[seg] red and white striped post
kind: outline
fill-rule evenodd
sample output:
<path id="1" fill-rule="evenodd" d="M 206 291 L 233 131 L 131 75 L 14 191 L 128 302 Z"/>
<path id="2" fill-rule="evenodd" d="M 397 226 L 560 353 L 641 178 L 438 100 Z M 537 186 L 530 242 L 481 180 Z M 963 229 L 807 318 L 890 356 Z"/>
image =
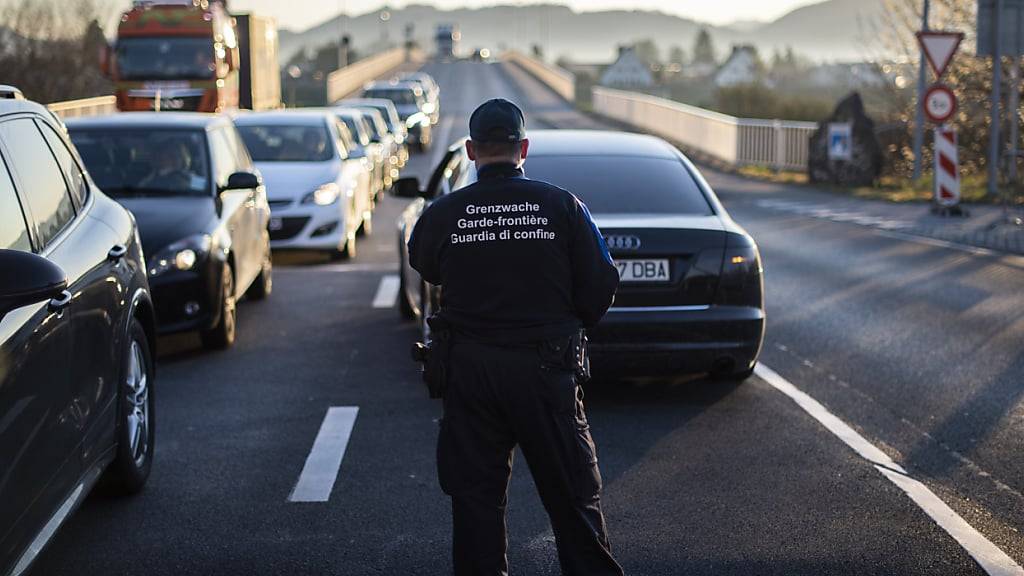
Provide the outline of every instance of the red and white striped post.
<path id="1" fill-rule="evenodd" d="M 961 197 L 960 188 L 960 178 L 958 162 L 958 142 L 956 129 L 947 125 L 941 125 L 935 129 L 935 154 L 935 185 L 934 189 L 935 201 L 938 205 L 946 209 L 952 209 L 958 205 Z"/>

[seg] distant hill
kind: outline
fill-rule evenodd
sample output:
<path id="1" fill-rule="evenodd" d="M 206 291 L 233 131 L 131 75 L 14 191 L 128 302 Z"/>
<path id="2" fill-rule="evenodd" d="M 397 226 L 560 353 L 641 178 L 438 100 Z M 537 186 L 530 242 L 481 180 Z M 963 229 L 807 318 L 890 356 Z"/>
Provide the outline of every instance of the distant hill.
<path id="1" fill-rule="evenodd" d="M 497 6 L 474 9 L 441 10 L 427 5 L 411 5 L 393 11 L 385 29 L 391 42 L 401 42 L 407 25 L 413 25 L 413 36 L 421 45 L 432 48 L 434 28 L 440 23 L 457 23 L 462 33 L 462 49 L 517 47 L 524 50 L 535 44 L 546 45 L 551 58 L 566 56 L 575 61 L 611 61 L 618 45 L 651 37 L 665 56 L 672 45 L 681 45 L 688 53 L 700 28 L 709 28 L 720 58 L 726 55 L 733 43 L 753 43 L 767 56 L 773 50 L 791 46 L 797 52 L 813 60 L 859 60 L 866 56 L 865 23 L 874 19 L 883 11 L 884 0 L 828 0 L 821 3 L 795 10 L 770 23 L 739 22 L 734 26 L 717 27 L 656 11 L 625 11 L 577 12 L 559 5 Z M 376 12 L 350 17 L 335 18 L 302 32 L 282 31 L 280 38 L 282 59 L 288 59 L 299 50 L 310 49 L 336 41 L 343 29 L 349 34 L 356 49 L 368 49 L 380 42 L 384 29 Z"/>
<path id="2" fill-rule="evenodd" d="M 831 0 L 796 9 L 774 21 L 757 28 L 751 32 L 757 39 L 757 43 L 763 42 L 770 45 L 792 44 L 794 49 L 810 57 L 820 53 L 829 53 L 843 48 L 852 56 L 862 57 L 880 48 L 872 43 L 877 34 L 879 25 L 886 12 L 885 0 Z"/>

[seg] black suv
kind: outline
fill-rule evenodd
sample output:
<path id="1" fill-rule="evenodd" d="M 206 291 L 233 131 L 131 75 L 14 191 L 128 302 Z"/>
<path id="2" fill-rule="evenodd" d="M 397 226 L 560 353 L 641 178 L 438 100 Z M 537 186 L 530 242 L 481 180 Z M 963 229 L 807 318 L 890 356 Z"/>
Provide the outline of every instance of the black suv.
<path id="1" fill-rule="evenodd" d="M 46 108 L 23 99 L 15 89 L 0 90 L 0 575 L 24 572 L 60 525 L 101 479 L 118 491 L 129 493 L 140 490 L 149 476 L 154 446 L 154 363 L 155 321 L 140 243 L 133 216 L 94 187 L 61 123 Z"/>

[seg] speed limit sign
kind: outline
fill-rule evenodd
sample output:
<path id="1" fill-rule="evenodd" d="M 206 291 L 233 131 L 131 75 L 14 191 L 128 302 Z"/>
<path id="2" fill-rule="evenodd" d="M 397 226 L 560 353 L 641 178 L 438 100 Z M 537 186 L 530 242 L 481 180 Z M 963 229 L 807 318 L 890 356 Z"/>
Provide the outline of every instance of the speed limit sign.
<path id="1" fill-rule="evenodd" d="M 928 118 L 932 121 L 940 124 L 944 123 L 954 115 L 957 107 L 957 101 L 955 95 L 949 87 L 943 84 L 934 84 L 927 90 L 924 100 L 924 111 Z"/>

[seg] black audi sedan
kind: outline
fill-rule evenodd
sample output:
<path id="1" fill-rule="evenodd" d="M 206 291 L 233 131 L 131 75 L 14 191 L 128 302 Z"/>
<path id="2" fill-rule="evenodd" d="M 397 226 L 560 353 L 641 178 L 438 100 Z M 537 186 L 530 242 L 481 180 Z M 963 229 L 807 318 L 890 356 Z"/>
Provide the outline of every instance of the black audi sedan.
<path id="1" fill-rule="evenodd" d="M 0 86 L 0 574 L 23 574 L 62 524 L 101 479 L 122 494 L 140 491 L 149 476 L 154 452 L 154 393 L 155 321 L 136 224 L 129 212 L 103 194 L 85 171 L 62 126 L 44 107 L 22 99 L 16 90 Z"/>
<path id="2" fill-rule="evenodd" d="M 573 192 L 588 206 L 607 243 L 620 274 L 620 285 L 614 305 L 595 329 L 588 331 L 595 364 L 614 369 L 628 368 L 631 375 L 662 375 L 706 372 L 723 379 L 742 380 L 751 375 L 762 346 L 765 324 L 762 266 L 758 248 L 751 236 L 732 220 L 696 167 L 673 146 L 656 137 L 618 132 L 557 130 L 537 130 L 529 133 L 531 145 L 524 168 L 529 178 L 546 181 Z M 423 320 L 443 296 L 442 291 L 424 282 L 409 265 L 406 244 L 417 219 L 429 201 L 474 182 L 476 173 L 461 140 L 450 148 L 423 190 L 415 179 L 399 179 L 393 191 L 398 196 L 414 198 L 399 220 L 400 280 L 400 308 L 406 317 Z"/>
<path id="3" fill-rule="evenodd" d="M 228 348 L 235 340 L 236 301 L 244 295 L 256 300 L 265 298 L 272 290 L 272 266 L 268 226 L 270 212 L 263 183 L 230 117 L 191 113 L 132 113 L 68 121 L 68 130 L 90 173 L 103 191 L 130 210 L 138 221 L 161 334 L 198 330 L 207 349 Z"/>

